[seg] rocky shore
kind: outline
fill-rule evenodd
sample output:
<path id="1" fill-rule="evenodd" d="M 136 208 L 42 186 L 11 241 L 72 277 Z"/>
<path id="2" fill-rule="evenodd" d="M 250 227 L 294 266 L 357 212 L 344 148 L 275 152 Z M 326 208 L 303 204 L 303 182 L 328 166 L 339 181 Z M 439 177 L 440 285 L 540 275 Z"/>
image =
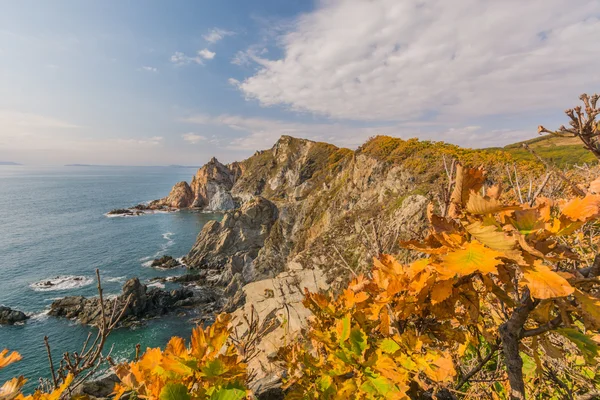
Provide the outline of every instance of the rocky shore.
<path id="1" fill-rule="evenodd" d="M 149 289 L 136 278 L 132 278 L 125 283 L 122 289 L 122 293 L 114 299 L 105 300 L 106 312 L 111 313 L 115 301 L 118 309 L 124 308 L 129 297 L 129 302 L 118 326 L 127 327 L 138 325 L 145 320 L 166 314 L 184 308 L 198 307 L 209 313 L 214 311 L 214 304 L 218 297 L 216 292 L 207 288 L 203 290 L 194 290 L 184 287 L 169 291 L 156 288 Z M 88 298 L 81 296 L 70 296 L 55 301 L 51 304 L 49 315 L 56 317 L 61 317 L 73 319 L 85 325 L 98 325 L 101 320 L 100 298 Z"/>

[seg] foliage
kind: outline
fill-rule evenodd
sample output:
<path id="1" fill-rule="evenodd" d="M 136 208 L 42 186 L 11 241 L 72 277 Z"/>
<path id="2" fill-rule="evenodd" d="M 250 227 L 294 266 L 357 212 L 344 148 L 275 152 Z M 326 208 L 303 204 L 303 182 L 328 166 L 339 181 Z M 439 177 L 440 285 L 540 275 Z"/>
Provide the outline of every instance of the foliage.
<path id="1" fill-rule="evenodd" d="M 553 202 L 542 197 L 533 206 L 501 203 L 499 187 L 493 187 L 481 194 L 485 176 L 482 170 L 459 167 L 449 217 L 441 218 L 429 207 L 430 235 L 422 241 L 404 242 L 405 246 L 428 255 L 408 265 L 402 265 L 389 255 L 376 259 L 371 277 L 359 276 L 339 295 L 307 293 L 304 304 L 314 315 L 307 333 L 312 347 L 300 342 L 279 351 L 288 368 L 289 398 L 320 398 L 327 399 L 360 398 L 373 399 L 418 397 L 421 392 L 437 393 L 440 398 L 450 389 L 461 390 L 470 395 L 489 393 L 489 382 L 483 385 L 469 381 L 478 374 L 486 376 L 499 398 L 524 398 L 525 382 L 530 392 L 558 398 L 560 392 L 575 393 L 597 389 L 599 382 L 594 368 L 597 361 L 600 321 L 597 277 L 578 267 L 578 257 L 568 245 L 577 230 L 600 215 L 600 196 L 589 194 L 585 197 Z M 570 347 L 572 352 L 555 351 L 558 346 Z M 550 379 L 559 381 L 565 387 L 553 383 L 539 384 Z M 562 369 L 556 370 L 557 359 Z"/>
<path id="2" fill-rule="evenodd" d="M 48 393 L 37 390 L 34 394 L 26 396 L 21 393 L 21 389 L 27 380 L 22 376 L 14 378 L 4 383 L 0 388 L 0 400 L 58 400 L 66 391 L 74 378 L 70 374 L 65 380 L 63 384 L 55 390 Z M 8 350 L 5 349 L 0 352 L 0 369 L 20 360 L 23 358 L 16 352 L 11 352 L 10 355 Z"/>
<path id="3" fill-rule="evenodd" d="M 115 387 L 116 399 L 121 398 L 124 394 L 132 392 L 140 398 L 168 400 L 194 399 L 229 400 L 238 400 L 246 398 L 247 392 L 245 387 L 246 373 L 246 366 L 234 345 L 228 341 L 231 331 L 229 314 L 220 314 L 212 325 L 206 328 L 197 327 L 193 330 L 189 347 L 186 347 L 184 340 L 178 337 L 172 337 L 163 352 L 158 348 L 148 349 L 139 360 L 117 366 L 115 371 L 121 382 Z"/>

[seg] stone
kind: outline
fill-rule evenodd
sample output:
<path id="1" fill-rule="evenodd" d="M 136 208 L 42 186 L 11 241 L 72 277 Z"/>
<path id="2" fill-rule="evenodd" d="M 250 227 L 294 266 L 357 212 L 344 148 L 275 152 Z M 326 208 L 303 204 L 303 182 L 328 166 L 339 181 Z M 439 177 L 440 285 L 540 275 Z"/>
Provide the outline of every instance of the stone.
<path id="1" fill-rule="evenodd" d="M 189 268 L 199 268 L 222 269 L 234 257 L 243 259 L 247 256 L 254 259 L 263 245 L 265 240 L 268 236 L 271 228 L 277 218 L 277 208 L 271 201 L 258 197 L 246 203 L 240 210 L 227 213 L 221 222 L 211 221 L 204 226 L 197 239 L 196 243 L 184 260 Z"/>
<path id="2" fill-rule="evenodd" d="M 24 313 L 20 311 L 11 309 L 10 307 L 0 306 L 0 324 L 10 325 L 27 320 L 29 317 Z"/>
<path id="3" fill-rule="evenodd" d="M 217 295 L 209 288 L 196 291 L 183 287 L 170 291 L 155 288 L 149 289 L 136 278 L 132 278 L 123 285 L 122 292 L 115 300 L 105 300 L 105 314 L 110 315 L 114 303 L 116 300 L 118 309 L 122 309 L 129 298 L 127 307 L 119 324 L 123 326 L 134 326 L 147 319 L 162 315 L 181 308 L 205 304 L 218 301 Z M 98 298 L 86 298 L 82 296 L 70 296 L 55 301 L 51 304 L 49 315 L 59 317 L 74 319 L 83 324 L 90 325 L 98 325 L 101 321 L 101 315 L 100 302 Z"/>

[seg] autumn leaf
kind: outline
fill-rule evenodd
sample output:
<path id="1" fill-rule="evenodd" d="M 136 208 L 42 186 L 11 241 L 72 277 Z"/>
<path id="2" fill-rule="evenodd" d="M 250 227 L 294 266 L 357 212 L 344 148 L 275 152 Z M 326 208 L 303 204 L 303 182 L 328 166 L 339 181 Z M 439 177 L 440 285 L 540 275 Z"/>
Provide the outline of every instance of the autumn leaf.
<path id="1" fill-rule="evenodd" d="M 562 214 L 575 221 L 579 221 L 584 222 L 600 215 L 600 195 L 587 194 L 584 198 L 578 197 L 574 198 L 565 204 L 561 209 Z"/>
<path id="2" fill-rule="evenodd" d="M 22 377 L 17 377 L 19 378 L 14 378 L 4 383 L 0 388 L 0 399 L 5 400 L 11 400 L 17 397 L 22 387 L 27 380 Z"/>
<path id="3" fill-rule="evenodd" d="M 21 360 L 22 359 L 21 355 L 17 352 L 14 351 L 10 354 L 8 354 L 9 350 L 5 349 L 0 352 L 0 369 L 1 369 L 13 363 Z"/>
<path id="4" fill-rule="evenodd" d="M 164 387 L 160 393 L 159 400 L 190 400 L 191 398 L 189 394 L 186 386 L 182 384 L 172 383 L 167 383 Z"/>
<path id="5" fill-rule="evenodd" d="M 600 326 L 600 298 L 594 297 L 584 293 L 579 290 L 575 290 L 574 294 L 575 298 L 580 305 L 583 312 L 597 327 Z"/>
<path id="6" fill-rule="evenodd" d="M 486 198 L 477 193 L 472 192 L 469 197 L 468 201 L 466 205 L 466 211 L 474 215 L 482 215 L 498 213 L 498 212 L 518 208 L 515 206 L 507 206 L 497 199 L 493 198 Z"/>
<path id="7" fill-rule="evenodd" d="M 453 280 L 445 280 L 443 281 L 439 281 L 435 283 L 431 291 L 431 303 L 434 305 L 441 302 L 445 300 L 451 296 L 453 291 Z"/>
<path id="8" fill-rule="evenodd" d="M 529 288 L 532 297 L 539 299 L 545 299 L 568 296 L 574 292 L 574 288 L 568 283 L 568 281 L 539 261 L 536 261 L 533 266 L 520 266 L 523 274 L 520 284 Z"/>
<path id="9" fill-rule="evenodd" d="M 516 243 L 515 239 L 503 232 L 498 230 L 496 226 L 492 225 L 483 225 L 480 221 L 476 221 L 464 228 L 480 242 L 492 249 L 503 251 L 507 251 L 513 249 Z"/>
<path id="10" fill-rule="evenodd" d="M 443 268 L 447 271 L 460 276 L 468 275 L 477 272 L 498 274 L 497 266 L 503 262 L 497 258 L 501 257 L 501 253 L 487 248 L 477 241 L 472 241 L 463 248 L 449 253 L 444 258 Z"/>

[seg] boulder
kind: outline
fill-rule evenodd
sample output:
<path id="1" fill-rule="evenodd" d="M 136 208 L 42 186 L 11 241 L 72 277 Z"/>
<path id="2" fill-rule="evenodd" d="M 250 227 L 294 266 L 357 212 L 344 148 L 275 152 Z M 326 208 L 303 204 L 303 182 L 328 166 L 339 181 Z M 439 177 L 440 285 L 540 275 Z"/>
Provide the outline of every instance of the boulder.
<path id="1" fill-rule="evenodd" d="M 182 265 L 179 261 L 171 256 L 167 255 L 166 255 L 159 258 L 153 260 L 152 264 L 151 262 L 151 267 L 165 269 L 170 269 L 178 267 L 181 267 Z"/>
<path id="2" fill-rule="evenodd" d="M 18 322 L 22 322 L 30 318 L 26 314 L 20 311 L 11 309 L 10 307 L 0 306 L 0 324 L 12 325 Z"/>

